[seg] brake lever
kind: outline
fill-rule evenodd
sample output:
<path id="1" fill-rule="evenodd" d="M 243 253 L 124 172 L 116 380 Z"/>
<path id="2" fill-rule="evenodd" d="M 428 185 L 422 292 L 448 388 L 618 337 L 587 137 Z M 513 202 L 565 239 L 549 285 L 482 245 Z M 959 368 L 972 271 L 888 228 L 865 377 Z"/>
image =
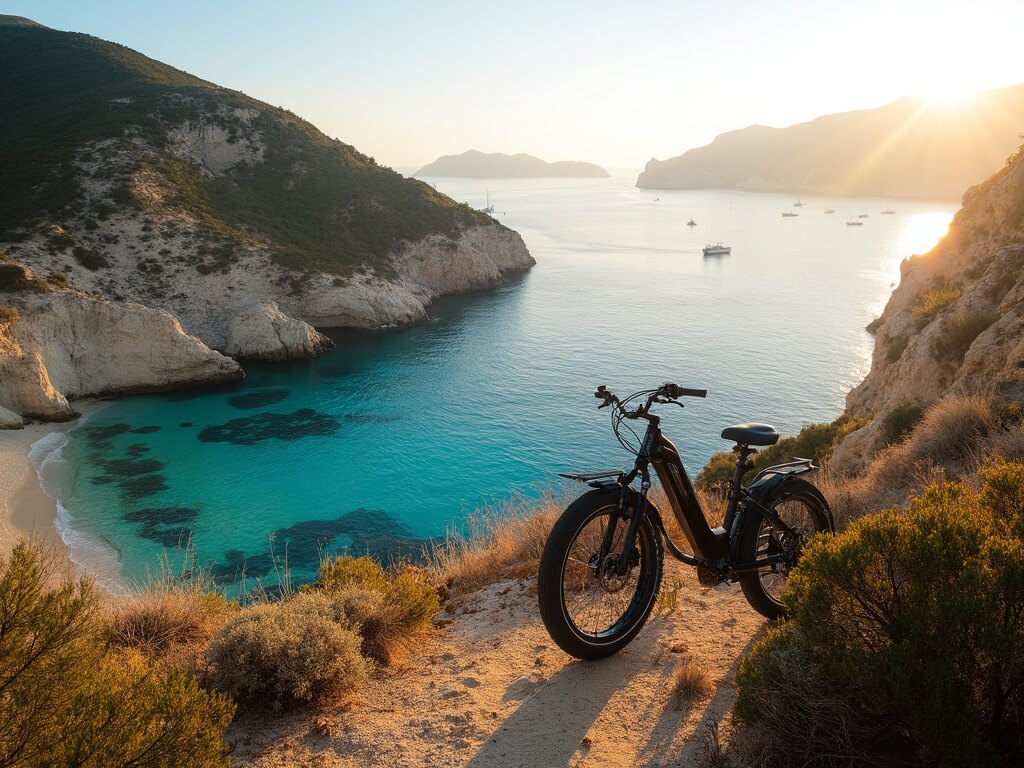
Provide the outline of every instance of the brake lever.
<path id="1" fill-rule="evenodd" d="M 602 409 L 610 405 L 612 401 L 608 400 L 607 400 L 597 407 L 599 408 L 597 409 Z"/>

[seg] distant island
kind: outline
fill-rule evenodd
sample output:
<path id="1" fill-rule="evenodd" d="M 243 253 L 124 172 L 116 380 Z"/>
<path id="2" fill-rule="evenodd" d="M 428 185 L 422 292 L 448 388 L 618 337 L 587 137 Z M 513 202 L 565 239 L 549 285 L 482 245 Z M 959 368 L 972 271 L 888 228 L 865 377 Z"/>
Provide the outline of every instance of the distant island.
<path id="1" fill-rule="evenodd" d="M 636 187 L 656 189 L 734 188 L 753 190 L 780 190 L 827 194 L 852 194 L 958 200 L 965 189 L 1000 169 L 1017 148 L 1024 125 L 1024 84 L 1015 86 L 983 92 L 961 106 L 946 105 L 917 98 L 904 98 L 879 108 L 828 115 L 783 129 L 757 125 L 721 134 L 710 144 L 666 160 L 651 159 L 637 181 Z"/>
<path id="2" fill-rule="evenodd" d="M 607 178 L 611 175 L 604 169 L 592 163 L 573 161 L 546 162 L 534 156 L 522 153 L 511 155 L 500 153 L 483 153 L 473 149 L 458 155 L 446 155 L 418 170 L 414 176 L 435 176 L 481 178 Z"/>

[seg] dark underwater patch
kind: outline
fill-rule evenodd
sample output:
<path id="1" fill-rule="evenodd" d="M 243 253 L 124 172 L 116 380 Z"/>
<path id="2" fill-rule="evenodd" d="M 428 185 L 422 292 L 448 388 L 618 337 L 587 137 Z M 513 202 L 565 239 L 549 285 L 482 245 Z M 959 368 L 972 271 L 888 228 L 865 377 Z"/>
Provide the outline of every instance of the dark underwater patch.
<path id="1" fill-rule="evenodd" d="M 225 553 L 225 562 L 214 565 L 212 571 L 214 578 L 221 582 L 237 580 L 243 572 L 249 577 L 260 578 L 267 576 L 274 568 L 274 552 L 282 561 L 286 553 L 289 569 L 295 572 L 312 574 L 316 572 L 323 553 L 361 555 L 369 555 L 384 563 L 399 560 L 420 560 L 426 540 L 417 538 L 397 520 L 383 511 L 360 508 L 334 519 L 301 521 L 289 527 L 276 530 L 272 535 L 273 550 L 247 556 L 238 549 Z M 350 541 L 342 548 L 331 547 L 339 537 L 345 537 Z"/>
<path id="2" fill-rule="evenodd" d="M 193 422 L 189 422 L 185 421 L 187 422 L 181 422 L 178 427 L 185 428 L 189 428 L 193 426 Z"/>
<path id="3" fill-rule="evenodd" d="M 133 458 L 137 458 L 150 451 L 150 449 L 144 444 L 140 443 L 136 443 L 131 445 L 126 449 L 125 454 Z"/>
<path id="4" fill-rule="evenodd" d="M 165 476 L 161 474 L 148 474 L 123 480 L 118 484 L 124 495 L 131 499 L 136 499 L 148 497 L 168 489 Z"/>
<path id="5" fill-rule="evenodd" d="M 289 389 L 273 389 L 260 392 L 254 392 L 233 396 L 228 399 L 228 403 L 233 407 L 239 409 L 251 409 L 263 407 L 277 403 L 285 399 L 289 394 Z"/>
<path id="6" fill-rule="evenodd" d="M 91 482 L 95 485 L 103 485 L 112 483 L 116 479 L 108 475 L 99 475 L 91 478 Z"/>
<path id="7" fill-rule="evenodd" d="M 122 423 L 114 423 L 116 424 L 98 425 L 87 425 L 84 429 L 90 447 L 95 448 L 107 447 L 113 438 L 131 431 L 131 425 Z"/>
<path id="8" fill-rule="evenodd" d="M 109 475 L 120 477 L 135 477 L 158 471 L 164 467 L 163 463 L 153 459 L 116 459 L 102 462 L 105 472 Z"/>
<path id="9" fill-rule="evenodd" d="M 161 426 L 153 425 L 148 425 L 146 426 L 139 427 L 131 430 L 132 433 L 139 434 L 148 434 L 158 432 L 163 428 Z"/>
<path id="10" fill-rule="evenodd" d="M 321 413 L 309 408 L 302 408 L 290 413 L 261 413 L 248 417 L 230 420 L 224 424 L 205 428 L 197 436 L 201 442 L 229 442 L 236 445 L 252 445 L 269 439 L 294 440 L 311 436 L 324 436 L 334 434 L 340 427 L 338 419 L 330 414 Z"/>
<path id="11" fill-rule="evenodd" d="M 344 415 L 345 422 L 360 424 L 382 424 L 391 423 L 400 420 L 402 416 L 390 414 L 352 413 Z"/>
<path id="12" fill-rule="evenodd" d="M 199 509 L 187 507 L 157 507 L 129 511 L 124 514 L 125 521 L 132 523 L 143 523 L 138 535 L 169 548 L 175 548 L 186 543 L 192 535 L 192 527 L 184 524 L 193 522 L 198 516 Z"/>

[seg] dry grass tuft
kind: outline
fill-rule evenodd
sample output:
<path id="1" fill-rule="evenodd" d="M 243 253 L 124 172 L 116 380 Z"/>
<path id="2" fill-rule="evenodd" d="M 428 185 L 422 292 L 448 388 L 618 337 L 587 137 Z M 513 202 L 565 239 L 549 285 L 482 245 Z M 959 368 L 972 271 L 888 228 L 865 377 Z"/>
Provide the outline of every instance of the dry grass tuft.
<path id="1" fill-rule="evenodd" d="M 711 695 L 714 690 L 713 683 L 706 669 L 691 658 L 682 660 L 674 671 L 671 684 L 671 703 L 674 709 L 680 710 Z"/>
<path id="2" fill-rule="evenodd" d="M 938 401 L 929 407 L 911 432 L 906 442 L 910 457 L 917 460 L 930 460 L 938 463 L 963 460 L 975 451 L 979 443 L 997 424 L 997 415 L 991 398 L 983 395 L 975 395 L 950 398 Z"/>
<path id="3" fill-rule="evenodd" d="M 218 591 L 208 573 L 190 566 L 179 576 L 170 576 L 165 562 L 161 575 L 133 589 L 113 602 L 106 616 L 111 646 L 115 649 L 140 652 L 151 661 L 162 664 L 183 664 L 194 669 L 197 659 L 201 658 L 206 644 L 225 624 L 238 609 L 238 605 L 229 601 Z"/>
<path id="4" fill-rule="evenodd" d="M 464 535 L 453 534 L 427 552 L 427 570 L 438 583 L 446 584 L 451 593 L 467 593 L 505 579 L 516 578 L 529 578 L 535 576 L 543 548 L 551 529 L 565 507 L 552 496 L 548 496 L 538 503 L 522 498 L 507 501 L 499 510 L 485 510 L 472 518 Z"/>

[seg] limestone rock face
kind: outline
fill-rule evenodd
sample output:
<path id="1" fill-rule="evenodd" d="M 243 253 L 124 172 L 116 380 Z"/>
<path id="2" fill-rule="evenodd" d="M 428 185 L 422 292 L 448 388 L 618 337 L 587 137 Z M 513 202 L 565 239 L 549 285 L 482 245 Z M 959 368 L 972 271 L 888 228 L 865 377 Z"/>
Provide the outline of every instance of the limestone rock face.
<path id="1" fill-rule="evenodd" d="M 511 274 L 528 270 L 536 263 L 517 233 L 497 223 L 469 228 L 456 240 L 441 236 L 428 237 L 409 246 L 395 257 L 394 266 L 397 276 L 391 280 L 362 277 L 352 279 L 340 286 L 324 280 L 321 286 L 312 288 L 296 303 L 293 312 L 311 324 L 322 327 L 376 328 L 408 325 L 428 319 L 427 307 L 436 297 L 492 288 L 500 284 Z"/>
<path id="2" fill-rule="evenodd" d="M 925 405 L 950 394 L 985 392 L 1024 402 L 1024 203 L 1024 154 L 1019 153 L 1004 169 L 985 182 L 968 190 L 947 235 L 929 253 L 907 259 L 901 266 L 901 279 L 880 318 L 874 323 L 876 338 L 871 369 L 864 381 L 849 393 L 846 404 L 849 415 L 876 417 L 869 425 L 847 437 L 837 450 L 832 463 L 840 469 L 857 469 L 880 447 L 883 418 L 899 406 Z"/>
<path id="3" fill-rule="evenodd" d="M 271 361 L 313 357 L 334 346 L 332 341 L 305 322 L 290 317 L 282 313 L 275 302 L 255 306 L 233 318 L 229 324 L 224 352 L 233 357 Z"/>
<path id="4" fill-rule="evenodd" d="M 235 361 L 206 347 L 199 339 L 185 334 L 177 320 L 166 311 L 150 309 L 137 304 L 111 302 L 68 292 L 19 297 L 16 304 L 21 319 L 0 332 L 0 406 L 21 415 L 51 420 L 67 419 L 76 416 L 67 399 L 85 396 L 164 390 L 189 385 L 223 382 L 240 379 L 245 376 Z"/>
<path id="5" fill-rule="evenodd" d="M 0 429 L 19 429 L 23 427 L 24 423 L 22 417 L 5 408 L 0 407 Z"/>

